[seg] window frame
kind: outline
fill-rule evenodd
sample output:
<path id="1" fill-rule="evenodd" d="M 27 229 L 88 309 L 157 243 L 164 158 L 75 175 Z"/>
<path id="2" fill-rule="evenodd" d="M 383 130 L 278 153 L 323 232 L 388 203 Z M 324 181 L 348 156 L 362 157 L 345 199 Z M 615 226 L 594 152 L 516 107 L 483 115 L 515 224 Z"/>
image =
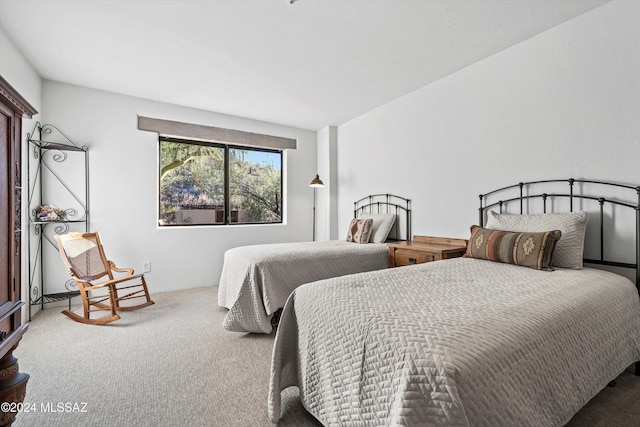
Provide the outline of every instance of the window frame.
<path id="1" fill-rule="evenodd" d="M 284 224 L 285 199 L 284 192 L 284 154 L 282 149 L 274 149 L 251 146 L 246 146 L 220 142 L 205 141 L 192 139 L 158 135 L 157 185 L 157 226 L 162 228 L 181 227 L 191 227 L 196 226 L 203 227 L 255 225 L 265 225 Z M 161 173 L 161 146 L 164 141 L 173 143 L 197 145 L 209 147 L 222 148 L 224 151 L 224 169 L 223 173 L 224 183 L 223 197 L 224 213 L 222 223 L 204 223 L 191 224 L 187 223 L 175 224 L 161 224 Z M 231 161 L 230 150 L 234 149 L 239 150 L 263 152 L 278 154 L 280 159 L 280 183 L 281 209 L 279 221 L 265 222 L 231 222 L 232 216 L 230 199 L 231 177 Z"/>

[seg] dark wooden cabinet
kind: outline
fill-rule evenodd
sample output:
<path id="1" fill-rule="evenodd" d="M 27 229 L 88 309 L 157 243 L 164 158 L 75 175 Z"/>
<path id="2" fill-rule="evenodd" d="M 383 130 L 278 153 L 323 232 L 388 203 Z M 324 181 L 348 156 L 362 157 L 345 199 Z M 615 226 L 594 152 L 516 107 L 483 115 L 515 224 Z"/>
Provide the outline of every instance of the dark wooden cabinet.
<path id="1" fill-rule="evenodd" d="M 22 194 L 21 177 L 22 117 L 29 118 L 38 112 L 0 75 L 0 185 L 2 189 L 0 193 L 0 364 L 0 401 L 12 403 L 23 402 L 26 391 L 26 386 L 29 376 L 19 372 L 18 364 L 13 352 L 28 327 L 21 322 L 21 310 L 23 303 L 21 296 L 21 282 Z M 0 411 L 0 426 L 10 425 L 18 412 L 10 411 Z"/>

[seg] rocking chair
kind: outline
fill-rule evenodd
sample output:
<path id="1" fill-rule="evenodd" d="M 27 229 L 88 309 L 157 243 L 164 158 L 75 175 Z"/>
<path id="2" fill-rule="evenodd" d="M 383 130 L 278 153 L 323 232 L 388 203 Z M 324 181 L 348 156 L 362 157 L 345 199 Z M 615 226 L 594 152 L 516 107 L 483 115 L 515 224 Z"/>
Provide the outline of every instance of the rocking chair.
<path id="1" fill-rule="evenodd" d="M 99 233 L 71 233 L 64 235 L 55 235 L 62 260 L 76 284 L 83 301 L 84 317 L 69 310 L 62 311 L 63 314 L 76 321 L 88 324 L 105 324 L 119 319 L 118 311 L 134 310 L 155 304 L 150 298 L 145 279 L 143 274 L 134 274 L 134 270 L 130 268 L 117 268 L 115 264 L 106 258 L 100 239 Z M 96 311 L 108 311 L 109 315 L 94 319 L 90 318 L 91 313 Z M 145 301 L 136 305 L 127 304 L 121 305 L 122 302 L 142 297 Z M 118 295 L 122 291 L 127 291 L 126 295 Z M 95 281 L 102 278 L 109 279 L 99 282 Z M 114 276 L 114 272 L 120 273 L 120 277 Z M 138 282 L 133 284 L 129 281 Z"/>

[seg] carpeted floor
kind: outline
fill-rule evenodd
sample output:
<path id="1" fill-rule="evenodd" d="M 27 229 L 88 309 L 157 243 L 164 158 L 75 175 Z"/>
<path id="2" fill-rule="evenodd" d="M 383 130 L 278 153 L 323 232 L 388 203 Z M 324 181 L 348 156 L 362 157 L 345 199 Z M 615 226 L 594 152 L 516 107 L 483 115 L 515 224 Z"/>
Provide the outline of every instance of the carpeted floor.
<path id="1" fill-rule="evenodd" d="M 93 326 L 76 323 L 60 314 L 60 309 L 46 309 L 34 317 L 15 354 L 20 364 L 20 371 L 30 375 L 25 402 L 25 412 L 19 414 L 14 427 L 33 426 L 96 426 L 155 426 L 270 426 L 267 414 L 267 397 L 271 351 L 274 336 L 234 333 L 224 330 L 221 325 L 226 310 L 217 307 L 217 287 L 153 294 L 156 305 L 132 312 L 123 312 L 119 321 L 103 326 Z M 572 427 L 593 426 L 640 426 L 640 378 L 626 372 L 618 380 L 616 387 L 607 387 L 576 415 L 568 425 Z M 320 424 L 304 411 L 296 397 L 296 388 L 285 390 L 282 426 L 316 426 Z"/>

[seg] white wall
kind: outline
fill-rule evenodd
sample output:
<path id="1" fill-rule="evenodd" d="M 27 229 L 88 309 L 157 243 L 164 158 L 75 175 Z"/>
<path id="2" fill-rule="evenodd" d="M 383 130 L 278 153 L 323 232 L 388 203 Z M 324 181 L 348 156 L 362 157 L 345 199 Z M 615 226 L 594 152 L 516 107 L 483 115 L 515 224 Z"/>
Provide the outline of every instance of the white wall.
<path id="1" fill-rule="evenodd" d="M 326 187 L 317 189 L 318 208 L 317 211 L 317 228 L 316 239 L 320 241 L 325 240 L 334 240 L 338 239 L 337 224 L 337 194 L 338 190 L 337 173 L 337 127 L 333 126 L 326 126 L 318 131 L 317 136 L 317 145 L 318 161 L 317 172 Z"/>
<path id="2" fill-rule="evenodd" d="M 118 264 L 127 265 L 141 271 L 144 261 L 151 261 L 152 271 L 146 275 L 152 292 L 184 289 L 201 286 L 211 286 L 218 283 L 223 261 L 224 251 L 232 247 L 250 244 L 310 240 L 312 227 L 311 213 L 313 198 L 308 186 L 316 167 L 316 132 L 140 99 L 46 80 L 43 84 L 43 122 L 54 124 L 78 143 L 88 145 L 90 158 L 90 187 L 91 229 L 101 232 L 108 256 Z M 298 149 L 285 152 L 286 173 L 285 178 L 285 225 L 263 225 L 162 228 L 157 227 L 158 136 L 154 133 L 137 130 L 137 115 L 174 120 L 298 139 Z"/>
<path id="3" fill-rule="evenodd" d="M 35 108 L 40 112 L 41 98 L 41 80 L 39 76 L 6 35 L 0 27 L 0 74 L 6 80 Z M 26 122 L 27 125 L 31 122 Z"/>
<path id="4" fill-rule="evenodd" d="M 351 215 L 351 202 L 364 194 L 390 192 L 413 200 L 413 234 L 468 238 L 470 225 L 477 223 L 478 194 L 526 180 L 562 178 L 586 178 L 640 184 L 640 14 L 640 2 L 613 1 L 576 18 L 339 126 L 338 139 L 339 229 L 345 230 Z"/>

